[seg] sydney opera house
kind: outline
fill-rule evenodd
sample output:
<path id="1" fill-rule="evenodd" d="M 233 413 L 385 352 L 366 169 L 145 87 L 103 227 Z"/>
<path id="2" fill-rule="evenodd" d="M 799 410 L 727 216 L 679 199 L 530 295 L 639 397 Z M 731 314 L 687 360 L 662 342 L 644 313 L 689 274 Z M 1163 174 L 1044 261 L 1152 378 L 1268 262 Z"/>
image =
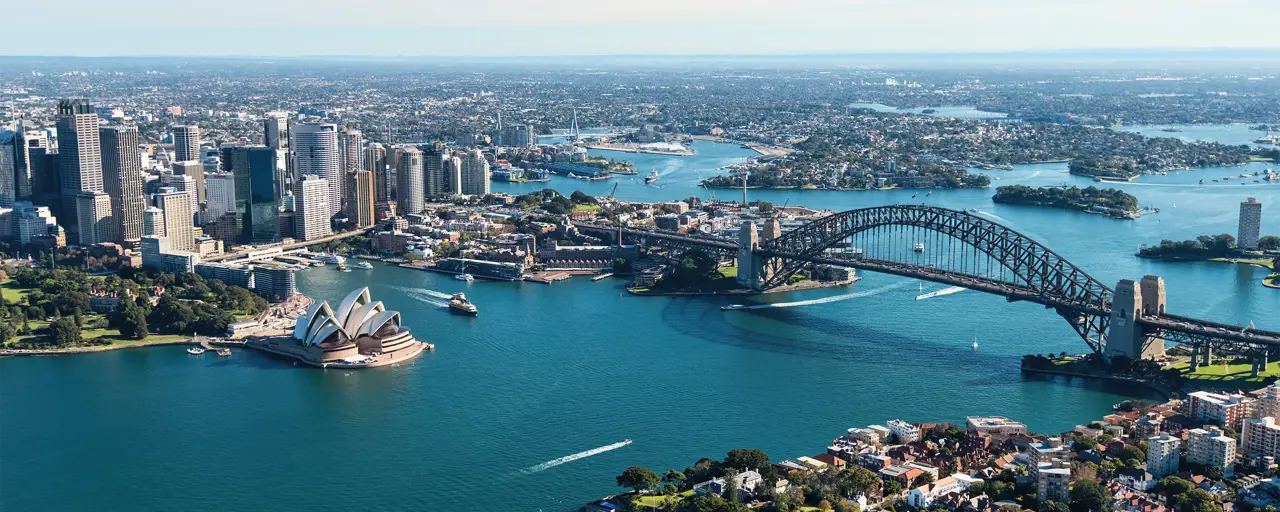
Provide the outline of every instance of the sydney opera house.
<path id="1" fill-rule="evenodd" d="M 292 337 L 268 339 L 255 344 L 255 348 L 296 358 L 314 366 L 348 368 L 381 366 L 410 359 L 418 355 L 431 345 L 414 339 L 409 329 L 401 325 L 401 314 L 397 311 L 387 310 L 381 302 L 372 301 L 368 287 L 352 291 L 335 310 L 325 301 L 312 304 L 296 321 Z"/>

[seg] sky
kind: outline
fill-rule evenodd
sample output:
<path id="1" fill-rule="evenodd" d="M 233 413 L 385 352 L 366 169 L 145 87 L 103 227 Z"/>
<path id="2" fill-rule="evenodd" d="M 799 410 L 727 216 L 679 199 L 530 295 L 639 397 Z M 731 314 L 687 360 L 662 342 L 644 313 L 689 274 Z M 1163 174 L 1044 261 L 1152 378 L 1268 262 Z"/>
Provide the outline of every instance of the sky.
<path id="1" fill-rule="evenodd" d="M 8 18 L 0 54 L 55 56 L 199 55 L 297 56 L 320 55 L 494 57 L 594 55 L 751 55 L 776 54 L 994 52 L 1082 49 L 1277 48 L 1280 44 L 1274 24 L 1280 17 L 1280 0 L 546 0 L 220 0 L 216 2 L 161 0 L 67 0 L 22 2 L 21 7 L 4 5 L 22 0 L 0 0 L 0 9 Z"/>

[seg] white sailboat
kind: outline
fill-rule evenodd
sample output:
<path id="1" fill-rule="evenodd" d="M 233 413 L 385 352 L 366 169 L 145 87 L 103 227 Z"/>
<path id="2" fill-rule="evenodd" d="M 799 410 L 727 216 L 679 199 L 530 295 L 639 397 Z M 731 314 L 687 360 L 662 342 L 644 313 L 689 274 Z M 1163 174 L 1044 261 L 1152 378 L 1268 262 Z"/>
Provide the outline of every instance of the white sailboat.
<path id="1" fill-rule="evenodd" d="M 977 337 L 975 333 L 974 338 L 974 340 L 971 346 L 973 350 L 978 350 L 978 346 Z"/>

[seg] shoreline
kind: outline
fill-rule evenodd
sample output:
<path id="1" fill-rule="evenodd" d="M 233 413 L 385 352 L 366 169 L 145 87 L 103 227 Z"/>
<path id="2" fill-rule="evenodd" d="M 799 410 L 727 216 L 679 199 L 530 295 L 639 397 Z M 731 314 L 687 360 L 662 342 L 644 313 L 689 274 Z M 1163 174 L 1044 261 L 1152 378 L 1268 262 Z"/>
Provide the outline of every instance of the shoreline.
<path id="1" fill-rule="evenodd" d="M 694 156 L 698 153 L 690 148 L 683 151 L 675 151 L 652 149 L 638 147 L 620 146 L 605 144 L 590 144 L 585 146 L 586 148 L 601 151 L 614 151 L 627 153 L 648 154 L 653 154 L 669 156 Z"/>
<path id="2" fill-rule="evenodd" d="M 64 349 L 6 349 L 0 350 L 0 357 L 24 357 L 74 355 L 97 353 L 140 348 L 187 345 L 199 345 L 193 338 L 179 341 L 168 341 L 152 343 L 143 343 L 124 345 L 106 345 L 91 347 L 76 347 Z"/>
<path id="3" fill-rule="evenodd" d="M 1022 366 L 1019 371 L 1026 373 L 1085 378 L 1118 382 L 1123 382 L 1133 384 L 1139 384 L 1161 395 L 1167 400 L 1176 394 L 1174 391 L 1141 379 L 1113 375 L 1080 373 L 1066 370 L 1046 369 L 1035 369 Z"/>

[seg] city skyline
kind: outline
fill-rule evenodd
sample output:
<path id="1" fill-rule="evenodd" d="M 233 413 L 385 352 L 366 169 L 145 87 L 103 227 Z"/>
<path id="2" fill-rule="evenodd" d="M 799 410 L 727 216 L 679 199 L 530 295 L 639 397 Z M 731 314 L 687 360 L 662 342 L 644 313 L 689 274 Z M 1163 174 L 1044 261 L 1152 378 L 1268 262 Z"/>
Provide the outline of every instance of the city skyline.
<path id="1" fill-rule="evenodd" d="M 1270 21 L 1280 15 L 1280 4 L 1264 0 L 1205 1 L 1201 0 L 1138 0 L 1117 4 L 1094 0 L 1068 3 L 989 0 L 960 4 L 938 0 L 916 2 L 799 0 L 780 10 L 765 0 L 682 2 L 662 0 L 647 3 L 644 9 L 576 0 L 557 4 L 555 9 L 533 9 L 512 0 L 493 0 L 464 4 L 374 0 L 340 19 L 328 14 L 341 10 L 337 2 L 322 0 L 297 10 L 291 3 L 255 3 L 232 0 L 224 8 L 256 13 L 235 27 L 187 26 L 196 9 L 150 0 L 132 0 L 125 7 L 74 0 L 56 5 L 33 4 L 13 13 L 14 44 L 5 47 L 8 55 L 127 56 L 144 55 L 205 56 L 236 55 L 287 56 L 346 55 L 493 57 L 507 56 L 837 54 L 841 53 L 1004 52 L 1085 49 L 1278 48 L 1267 36 Z M 149 38 L 39 38 L 43 20 L 55 17 L 68 23 L 85 22 L 147 31 Z M 391 24 L 382 14 L 399 12 Z M 329 37 L 306 37 L 322 29 Z M 146 18 L 127 14 L 148 11 Z"/>

